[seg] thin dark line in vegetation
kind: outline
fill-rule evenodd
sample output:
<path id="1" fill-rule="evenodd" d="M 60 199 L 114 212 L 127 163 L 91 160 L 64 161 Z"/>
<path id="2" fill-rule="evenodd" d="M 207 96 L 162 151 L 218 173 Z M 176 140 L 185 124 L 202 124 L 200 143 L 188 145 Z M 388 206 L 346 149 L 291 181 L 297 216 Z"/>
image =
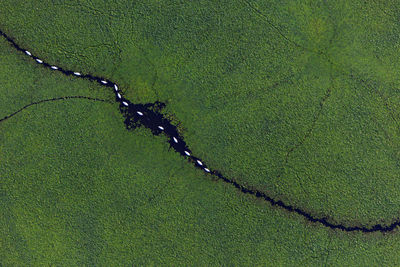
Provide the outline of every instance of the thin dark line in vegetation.
<path id="1" fill-rule="evenodd" d="M 329 222 L 326 218 L 317 218 L 303 210 L 290 205 L 286 204 L 280 200 L 276 200 L 256 189 L 250 188 L 240 184 L 234 179 L 230 179 L 222 175 L 219 171 L 208 169 L 205 163 L 198 158 L 192 155 L 183 138 L 179 133 L 176 126 L 160 112 L 166 104 L 159 102 L 144 104 L 134 104 L 122 96 L 117 84 L 107 79 L 87 74 L 83 74 L 58 67 L 47 63 L 23 49 L 13 41 L 10 37 L 0 30 L 0 34 L 17 50 L 24 53 L 33 59 L 39 64 L 49 69 L 60 72 L 68 76 L 73 75 L 77 77 L 93 81 L 98 83 L 103 86 L 114 88 L 115 98 L 120 105 L 120 111 L 125 118 L 124 122 L 128 130 L 143 126 L 150 129 L 154 135 L 159 135 L 163 132 L 168 138 L 168 142 L 175 151 L 187 158 L 188 161 L 205 172 L 216 177 L 220 180 L 233 186 L 242 192 L 264 200 L 272 205 L 297 214 L 302 216 L 307 220 L 314 223 L 319 223 L 328 228 L 341 230 L 348 232 L 358 231 L 366 233 L 377 232 L 390 232 L 400 226 L 400 219 L 387 226 L 377 224 L 371 227 L 357 226 L 346 226 L 342 224 L 337 224 Z"/>
<path id="2" fill-rule="evenodd" d="M 300 44 L 286 36 L 279 27 L 274 24 L 267 15 L 266 15 L 251 3 L 247 0 L 243 0 L 250 8 L 253 11 L 259 16 L 264 19 L 265 22 L 273 29 L 284 39 L 289 43 L 300 49 L 301 49 L 306 52 L 308 52 L 316 54 L 316 55 L 324 57 L 327 62 L 333 65 L 336 65 L 325 52 L 319 49 L 311 49 L 307 47 Z"/>
<path id="3" fill-rule="evenodd" d="M 312 122 L 311 126 L 303 137 L 300 142 L 296 144 L 288 150 L 288 151 L 285 157 L 285 163 L 287 164 L 291 153 L 292 153 L 299 147 L 304 144 L 305 141 L 310 137 L 321 114 L 325 103 L 326 101 L 329 97 L 331 93 L 331 89 L 333 88 L 328 88 L 328 89 L 325 94 L 320 103 L 320 107 Z"/>
<path id="4" fill-rule="evenodd" d="M 330 86 L 326 91 L 324 96 L 323 97 L 320 102 L 320 107 L 315 116 L 310 126 L 300 141 L 294 145 L 287 151 L 285 156 L 283 165 L 280 171 L 276 177 L 277 177 L 277 179 L 281 178 L 283 174 L 285 166 L 287 166 L 289 161 L 290 155 L 298 148 L 304 144 L 306 140 L 310 137 L 320 116 L 321 116 L 323 108 L 327 99 L 328 99 L 331 94 L 332 89 Z M 302 189 L 305 194 L 307 194 L 306 190 L 305 189 L 302 184 L 300 177 L 299 178 L 297 174 L 296 176 Z"/>
<path id="5" fill-rule="evenodd" d="M 34 102 L 31 103 L 24 106 L 18 110 L 2 118 L 0 121 L 1 122 L 10 118 L 27 108 L 32 106 L 47 102 L 57 101 L 61 100 L 76 99 L 84 99 L 88 100 L 104 102 L 112 104 L 114 103 L 107 100 L 95 98 L 84 96 L 63 96 L 65 97 L 61 97 L 46 99 Z"/>
<path id="6" fill-rule="evenodd" d="M 279 35 L 287 41 L 295 46 L 300 48 L 306 51 L 320 54 L 322 52 L 312 50 L 306 47 L 301 45 L 287 37 L 285 34 L 283 34 L 282 30 L 273 23 L 272 22 L 267 16 L 252 4 L 247 0 L 243 0 L 254 12 L 265 20 Z"/>
<path id="7" fill-rule="evenodd" d="M 286 153 L 284 161 L 284 165 L 287 165 L 291 154 L 298 148 L 304 144 L 306 140 L 310 137 L 314 129 L 317 122 L 322 114 L 323 108 L 326 102 L 330 96 L 333 88 L 332 74 L 331 76 L 331 84 L 326 91 L 319 104 L 319 108 L 317 112 L 312 121 L 311 125 L 308 129 L 305 134 L 300 141 L 291 147 Z M 277 175 L 277 178 L 281 177 L 282 173 L 282 172 Z"/>
<path id="8" fill-rule="evenodd" d="M 400 22 L 396 16 L 396 15 L 390 13 L 384 10 L 381 5 L 379 5 L 380 3 L 374 0 L 372 1 L 376 6 L 377 4 L 378 9 L 393 22 L 396 24 L 400 24 L 398 23 Z M 381 2 L 386 6 L 388 5 L 385 2 Z"/>
<path id="9" fill-rule="evenodd" d="M 368 79 L 368 80 L 362 78 L 352 73 L 356 73 L 354 71 L 350 74 L 350 78 L 363 84 L 364 84 L 365 88 L 369 89 L 378 96 L 381 100 L 384 108 L 386 109 L 393 121 L 397 126 L 395 129 L 398 134 L 400 134 L 400 127 L 398 117 L 395 113 L 389 102 L 389 100 L 378 88 L 378 84 Z M 391 144 L 395 151 L 397 146 L 399 145 L 395 143 L 390 135 L 383 127 L 379 127 L 379 128 L 384 134 L 384 136 Z M 399 161 L 399 157 L 397 153 L 394 153 L 394 157 Z M 375 119 L 371 119 L 374 123 L 379 124 Z"/>
<path id="10" fill-rule="evenodd" d="M 282 168 L 279 172 L 276 177 L 278 179 L 282 177 L 284 170 L 285 166 L 287 166 L 289 161 L 290 155 L 297 149 L 304 144 L 306 140 L 310 137 L 315 128 L 315 126 L 320 117 L 322 113 L 323 108 L 328 98 L 330 97 L 333 86 L 332 84 L 331 86 L 329 86 L 324 95 L 321 99 L 319 104 L 319 108 L 311 123 L 311 126 L 309 127 L 304 135 L 299 142 L 295 144 L 286 152 Z M 303 186 L 302 182 L 300 177 L 296 174 L 297 179 L 304 193 L 307 194 L 307 192 Z M 331 77 L 331 83 L 333 84 L 332 78 L 332 74 Z"/>
<path id="11" fill-rule="evenodd" d="M 379 97 L 382 101 L 383 105 L 386 109 L 390 115 L 392 119 L 396 124 L 398 126 L 397 128 L 398 133 L 399 131 L 399 123 L 398 119 L 395 115 L 395 113 L 391 107 L 388 101 L 388 98 L 384 96 L 384 95 L 377 87 L 379 86 L 375 84 L 371 84 L 371 82 L 370 80 L 366 80 L 359 77 L 356 77 L 353 73 L 349 75 L 351 79 L 356 80 L 357 80 L 361 83 L 364 84 L 365 87 L 370 89 L 379 96 Z"/>

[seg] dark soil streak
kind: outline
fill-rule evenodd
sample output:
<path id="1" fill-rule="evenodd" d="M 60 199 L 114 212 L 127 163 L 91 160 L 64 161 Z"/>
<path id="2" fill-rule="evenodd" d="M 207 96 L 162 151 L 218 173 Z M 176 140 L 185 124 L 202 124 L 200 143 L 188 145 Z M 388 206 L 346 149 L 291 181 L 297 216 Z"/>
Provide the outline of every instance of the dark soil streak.
<path id="1" fill-rule="evenodd" d="M 337 224 L 329 222 L 326 218 L 317 218 L 302 209 L 286 204 L 280 200 L 276 200 L 256 189 L 250 188 L 240 184 L 234 179 L 225 178 L 218 170 L 209 170 L 206 165 L 198 158 L 191 155 L 191 151 L 188 149 L 187 145 L 178 131 L 176 126 L 160 112 L 166 104 L 159 102 L 144 104 L 134 104 L 119 94 L 121 91 L 115 90 L 116 100 L 120 105 L 120 110 L 125 119 L 124 122 L 128 130 L 143 126 L 150 129 L 153 135 L 159 135 L 163 132 L 168 138 L 168 142 L 172 148 L 186 158 L 196 167 L 210 174 L 220 180 L 231 185 L 236 188 L 241 192 L 264 200 L 274 206 L 279 207 L 289 212 L 292 212 L 302 216 L 307 220 L 314 223 L 319 223 L 326 227 L 334 230 L 336 229 L 348 232 L 358 231 L 366 233 L 377 232 L 390 232 L 400 226 L 400 219 L 387 226 L 377 224 L 371 227 L 357 226 L 346 226 L 342 224 Z M 105 79 L 88 74 L 83 74 L 75 77 L 86 79 L 100 83 L 101 85 L 113 88 L 116 84 L 107 79 Z M 13 40 L 0 30 L 0 34 L 15 48 L 19 51 L 26 53 L 26 51 L 17 45 Z M 68 76 L 75 75 L 73 71 L 68 70 L 58 67 L 57 70 Z M 45 67 L 52 68 L 50 64 L 43 62 L 41 63 L 37 62 Z M 26 106 L 8 117 L 12 116 L 29 106 L 35 104 L 33 103 Z M 43 100 L 42 102 L 66 99 L 64 98 Z M 259 11 L 246 1 L 247 4 L 261 15 Z M 276 28 L 274 27 L 284 38 L 293 43 Z M 31 57 L 35 60 L 39 59 L 32 55 Z M 90 98 L 78 96 L 74 98 Z M 329 91 L 324 100 L 329 96 Z M 101 82 L 106 80 L 106 84 Z M 299 44 L 294 45 L 301 47 Z M 4 121 L 7 117 L 2 119 Z"/>

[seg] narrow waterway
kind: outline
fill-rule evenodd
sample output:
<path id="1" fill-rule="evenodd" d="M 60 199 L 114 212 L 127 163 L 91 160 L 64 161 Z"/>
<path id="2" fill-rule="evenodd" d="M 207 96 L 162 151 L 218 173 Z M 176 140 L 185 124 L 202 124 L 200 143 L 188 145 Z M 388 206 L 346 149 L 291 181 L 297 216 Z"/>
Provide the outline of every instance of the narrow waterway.
<path id="1" fill-rule="evenodd" d="M 262 192 L 255 189 L 246 187 L 240 184 L 234 179 L 230 179 L 224 176 L 217 170 L 209 169 L 205 163 L 201 159 L 194 156 L 175 125 L 161 113 L 162 108 L 165 107 L 165 103 L 159 102 L 144 104 L 137 104 L 133 103 L 124 97 L 117 84 L 108 79 L 65 69 L 59 66 L 52 65 L 42 59 L 37 57 L 30 51 L 22 48 L 9 36 L 0 30 L 0 35 L 4 37 L 14 48 L 32 59 L 36 63 L 52 71 L 58 71 L 68 76 L 74 76 L 78 78 L 90 80 L 110 89 L 115 93 L 115 100 L 119 105 L 120 111 L 124 118 L 124 122 L 128 131 L 140 127 L 144 127 L 150 129 L 153 135 L 157 135 L 164 134 L 167 138 L 169 145 L 178 153 L 185 158 L 198 169 L 202 170 L 205 174 L 215 176 L 220 180 L 233 186 L 245 194 L 253 195 L 257 198 L 262 199 L 268 202 L 273 206 L 276 206 L 290 212 L 296 213 L 302 216 L 307 220 L 314 223 L 319 223 L 328 228 L 342 230 L 347 232 L 358 231 L 367 233 L 372 232 L 389 232 L 400 226 L 400 220 L 396 220 L 391 224 L 387 226 L 377 224 L 371 227 L 357 226 L 346 226 L 340 223 L 337 224 L 329 222 L 324 218 L 317 218 L 304 210 L 286 204 L 279 200 L 274 199 Z M 89 97 L 76 96 L 71 98 L 85 98 L 90 99 Z M 49 100 L 37 101 L 40 102 L 58 100 L 58 98 Z M 104 101 L 105 100 L 91 99 L 92 100 Z M 13 114 L 14 115 L 24 108 L 23 108 Z"/>

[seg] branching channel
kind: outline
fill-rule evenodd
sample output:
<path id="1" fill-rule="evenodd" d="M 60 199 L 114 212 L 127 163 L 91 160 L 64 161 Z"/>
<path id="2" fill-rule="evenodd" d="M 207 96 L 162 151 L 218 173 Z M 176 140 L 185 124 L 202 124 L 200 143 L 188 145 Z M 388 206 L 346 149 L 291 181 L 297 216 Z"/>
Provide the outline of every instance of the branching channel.
<path id="1" fill-rule="evenodd" d="M 0 123 L 1 122 L 10 118 L 22 111 L 32 106 L 47 102 L 57 101 L 61 100 L 76 99 L 84 99 L 93 101 L 97 101 L 109 103 L 113 103 L 106 100 L 84 96 L 63 96 L 65 97 L 60 97 L 48 99 L 41 100 L 39 101 L 33 102 L 24 106 L 18 110 L 0 119 Z"/>
<path id="2" fill-rule="evenodd" d="M 272 198 L 265 193 L 253 188 L 246 187 L 238 183 L 235 179 L 231 179 L 224 176 L 217 170 L 210 170 L 203 161 L 197 157 L 193 156 L 184 139 L 178 131 L 176 126 L 160 112 L 166 104 L 159 102 L 144 104 L 134 104 L 124 97 L 117 84 L 108 79 L 65 69 L 58 66 L 52 65 L 35 56 L 30 52 L 22 48 L 10 37 L 0 30 L 0 35 L 4 37 L 15 49 L 25 54 L 38 64 L 52 71 L 58 71 L 68 76 L 76 76 L 77 78 L 86 79 L 112 89 L 115 94 L 115 99 L 119 105 L 120 111 L 125 119 L 124 123 L 127 129 L 133 129 L 143 126 L 151 130 L 154 135 L 164 134 L 168 138 L 168 142 L 173 149 L 197 168 L 201 169 L 206 174 L 211 175 L 224 182 L 231 185 L 236 188 L 241 192 L 264 200 L 272 205 L 297 214 L 314 223 L 319 223 L 328 228 L 342 230 L 347 232 L 358 231 L 367 233 L 372 232 L 389 232 L 400 226 L 400 221 L 398 220 L 387 226 L 377 224 L 371 227 L 357 226 L 347 226 L 343 224 L 336 224 L 328 221 L 324 218 L 316 218 L 311 214 L 301 209 Z M 2 121 L 16 114 L 29 106 L 49 101 L 53 101 L 74 98 L 83 98 L 98 101 L 105 101 L 105 100 L 79 96 L 70 96 L 44 100 L 30 104 L 11 114 L 2 119 Z M 323 101 L 327 99 L 329 91 Z"/>

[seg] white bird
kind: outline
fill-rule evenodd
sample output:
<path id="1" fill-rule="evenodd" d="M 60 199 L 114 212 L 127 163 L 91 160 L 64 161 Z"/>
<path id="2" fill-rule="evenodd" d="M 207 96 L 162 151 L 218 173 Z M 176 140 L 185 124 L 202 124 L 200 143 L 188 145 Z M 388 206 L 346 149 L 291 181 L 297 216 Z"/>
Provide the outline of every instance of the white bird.
<path id="1" fill-rule="evenodd" d="M 143 116 L 143 113 L 139 111 L 137 111 L 137 115 L 138 114 L 141 116 Z"/>
<path id="2" fill-rule="evenodd" d="M 174 142 L 177 143 L 178 143 L 178 141 L 174 136 L 173 138 Z"/>
<path id="3" fill-rule="evenodd" d="M 122 103 L 126 106 L 128 106 L 128 103 L 124 101 Z"/>
<path id="4" fill-rule="evenodd" d="M 164 127 L 160 126 L 157 127 L 161 130 L 164 130 Z"/>
<path id="5" fill-rule="evenodd" d="M 184 151 L 184 153 L 188 156 L 190 156 L 190 153 L 188 151 Z"/>
<path id="6" fill-rule="evenodd" d="M 40 64 L 44 63 L 43 62 L 42 60 L 38 59 L 35 60 Z"/>
<path id="7" fill-rule="evenodd" d="M 79 76 L 82 74 L 78 72 L 74 72 L 74 75 Z"/>
<path id="8" fill-rule="evenodd" d="M 30 56 L 31 56 L 31 53 L 30 52 L 26 50 L 25 53 Z"/>
<path id="9" fill-rule="evenodd" d="M 120 93 L 117 93 L 118 98 L 121 99 L 121 97 Z"/>
<path id="10" fill-rule="evenodd" d="M 107 84 L 107 81 L 103 80 L 101 80 L 101 83 L 106 84 Z"/>
<path id="11" fill-rule="evenodd" d="M 59 68 L 55 66 L 51 66 L 51 69 L 56 70 Z"/>
<path id="12" fill-rule="evenodd" d="M 118 91 L 118 87 L 115 83 L 114 86 L 115 91 Z"/>
<path id="13" fill-rule="evenodd" d="M 206 172 L 210 172 L 210 171 L 208 168 L 204 168 L 204 169 Z"/>
<path id="14" fill-rule="evenodd" d="M 199 160 L 197 160 L 197 163 L 201 166 L 204 164 Z"/>

